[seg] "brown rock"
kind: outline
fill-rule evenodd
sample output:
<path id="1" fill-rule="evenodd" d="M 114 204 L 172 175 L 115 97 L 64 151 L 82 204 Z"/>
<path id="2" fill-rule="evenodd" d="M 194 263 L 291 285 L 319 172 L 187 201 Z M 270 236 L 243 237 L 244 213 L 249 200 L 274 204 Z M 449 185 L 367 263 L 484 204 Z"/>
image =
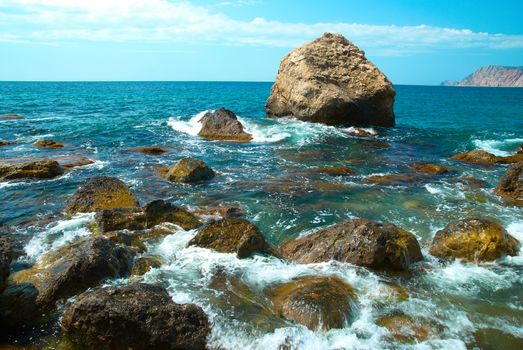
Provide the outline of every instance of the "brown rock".
<path id="1" fill-rule="evenodd" d="M 55 160 L 61 165 L 63 169 L 68 170 L 72 168 L 82 166 L 89 165 L 94 163 L 94 161 L 84 157 L 76 156 L 60 156 L 62 157 L 58 157 L 52 158 Z"/>
<path id="2" fill-rule="evenodd" d="M 161 155 L 167 152 L 168 152 L 168 150 L 164 148 L 157 146 L 149 146 L 145 147 L 142 147 L 132 148 L 127 151 L 134 152 L 136 152 L 151 155 Z"/>
<path id="3" fill-rule="evenodd" d="M 401 342 L 407 343 L 420 342 L 427 340 L 430 334 L 430 328 L 418 320 L 416 320 L 407 315 L 400 314 L 396 315 L 390 315 L 384 316 L 377 320 L 377 324 L 386 328 L 395 339 Z"/>
<path id="4" fill-rule="evenodd" d="M 391 224 L 381 224 L 365 219 L 355 219 L 344 221 L 301 238 L 284 243 L 279 250 L 280 254 L 291 261 L 305 264 L 322 262 L 333 260 L 378 269 L 407 270 L 410 264 L 423 259 L 420 247 L 414 235 Z"/>
<path id="5" fill-rule="evenodd" d="M 24 283 L 18 284 L 10 282 L 4 292 L 0 294 L 0 326 L 13 329 L 29 325 L 35 325 L 39 322 L 43 312 L 37 305 L 38 290 L 31 283 Z"/>
<path id="6" fill-rule="evenodd" d="M 214 250 L 218 252 L 227 253 L 236 253 L 239 258 L 246 258 L 255 253 L 270 254 L 272 250 L 263 236 L 256 226 L 244 219 L 234 218 L 228 218 L 213 222 L 205 226 L 188 244 L 189 246 L 193 245 Z"/>
<path id="7" fill-rule="evenodd" d="M 415 177 L 408 174 L 390 174 L 388 175 L 376 175 L 370 176 L 364 179 L 362 183 L 370 184 L 374 184 L 388 186 L 406 186 L 414 184 L 418 181 Z"/>
<path id="8" fill-rule="evenodd" d="M 173 166 L 169 167 L 166 175 L 165 176 L 167 179 L 173 182 L 184 183 L 195 183 L 202 182 L 210 180 L 215 177 L 215 172 L 203 161 L 192 158 L 184 158 L 177 163 Z"/>
<path id="9" fill-rule="evenodd" d="M 481 150 L 474 150 L 468 152 L 460 153 L 453 156 L 452 155 L 452 159 L 463 162 L 474 164 L 485 165 L 494 164 L 498 162 L 499 157 L 496 156 L 488 152 Z"/>
<path id="10" fill-rule="evenodd" d="M 243 126 L 233 112 L 224 108 L 221 108 L 213 112 L 207 112 L 200 120 L 202 127 L 198 135 L 205 138 L 220 140 L 243 141 L 249 141 L 252 139 L 252 135 L 244 131 Z"/>
<path id="11" fill-rule="evenodd" d="M 143 256 L 136 259 L 133 264 L 131 271 L 131 275 L 135 276 L 139 276 L 144 274 L 148 272 L 153 268 L 158 268 L 162 265 L 162 261 L 161 257 L 157 256 Z"/>
<path id="12" fill-rule="evenodd" d="M 8 141 L 6 141 L 0 140 L 0 147 L 5 146 L 16 144 L 16 142 Z"/>
<path id="13" fill-rule="evenodd" d="M 34 143 L 34 145 L 40 148 L 51 149 L 59 148 L 63 148 L 65 146 L 61 143 L 53 140 L 38 140 L 38 141 Z"/>
<path id="14" fill-rule="evenodd" d="M 460 178 L 455 180 L 455 182 L 462 183 L 466 188 L 467 189 L 478 189 L 485 188 L 489 186 L 488 183 L 482 180 L 469 176 L 464 176 Z"/>
<path id="15" fill-rule="evenodd" d="M 101 233 L 127 229 L 128 230 L 141 230 L 146 228 L 146 216 L 143 209 L 135 207 L 137 208 L 125 208 L 105 209 L 97 212 L 95 216 L 95 220 L 98 228 Z"/>
<path id="16" fill-rule="evenodd" d="M 10 272 L 10 266 L 12 259 L 12 251 L 11 246 L 4 238 L 0 238 L 0 294 L 3 292 L 7 285 L 7 280 L 9 276 Z"/>
<path id="17" fill-rule="evenodd" d="M 509 167 L 504 176 L 503 176 L 494 190 L 494 193 L 509 200 L 518 205 L 523 205 L 523 162 L 519 162 Z"/>
<path id="18" fill-rule="evenodd" d="M 287 319 L 304 325 L 312 330 L 320 329 L 325 330 L 336 328 L 344 328 L 350 323 L 354 315 L 356 309 L 355 304 L 356 297 L 352 287 L 336 277 L 303 277 L 276 288 L 273 300 L 276 312 Z"/>
<path id="19" fill-rule="evenodd" d="M 224 206 L 222 207 L 214 207 L 202 209 L 193 210 L 192 213 L 197 216 L 203 218 L 211 216 L 213 217 L 228 218 L 237 217 L 241 217 L 246 213 L 241 207 L 229 206 Z"/>
<path id="20" fill-rule="evenodd" d="M 412 167 L 413 172 L 429 175 L 440 175 L 448 172 L 447 168 L 437 164 L 422 163 L 424 164 L 418 164 Z"/>
<path id="21" fill-rule="evenodd" d="M 313 173 L 320 173 L 329 175 L 334 176 L 351 176 L 356 174 L 357 173 L 353 170 L 347 167 L 326 167 L 322 168 L 315 168 L 309 169 L 307 170 Z"/>
<path id="22" fill-rule="evenodd" d="M 93 291 L 84 293 L 65 311 L 61 324 L 66 333 L 77 343 L 91 349 L 159 349 L 194 350 L 206 348 L 206 339 L 210 332 L 210 326 L 208 318 L 201 308 L 192 304 L 181 305 L 174 303 L 164 288 L 158 285 L 138 284 L 133 284 L 128 286 L 99 288 Z"/>
<path id="23" fill-rule="evenodd" d="M 138 201 L 126 185 L 118 178 L 101 176 L 91 178 L 71 196 L 67 202 L 66 211 L 69 214 L 74 214 L 80 212 L 96 212 L 104 209 L 125 208 L 132 208 L 138 206 Z"/>
<path id="24" fill-rule="evenodd" d="M 29 159 L 25 160 L 17 161 L 10 160 L 4 161 L 0 161 L 0 181 L 19 179 L 50 179 L 63 174 L 63 169 L 56 160 L 48 159 Z"/>
<path id="25" fill-rule="evenodd" d="M 144 209 L 147 222 L 146 227 L 149 228 L 165 222 L 176 224 L 186 230 L 194 229 L 198 227 L 202 224 L 197 217 L 185 209 L 174 205 L 164 200 L 156 200 L 146 205 Z"/>
<path id="26" fill-rule="evenodd" d="M 0 114 L 0 119 L 9 120 L 24 119 L 25 117 L 21 115 L 9 113 L 10 114 Z"/>
<path id="27" fill-rule="evenodd" d="M 325 123 L 330 125 L 343 124 L 353 124 L 384 126 L 394 126 L 395 122 L 393 110 L 395 92 L 391 83 L 377 67 L 365 58 L 364 52 L 341 35 L 337 34 L 325 33 L 322 37 L 294 50 L 284 57 L 281 62 L 276 81 L 272 88 L 270 96 L 266 104 L 266 110 L 269 117 L 293 116 L 304 121 Z"/>
<path id="28" fill-rule="evenodd" d="M 518 255 L 519 243 L 515 238 L 508 234 L 504 228 L 494 221 L 483 219 L 466 219 L 450 223 L 444 229 L 437 232 L 433 240 L 429 250 L 430 254 L 434 256 L 446 259 L 460 259 L 470 262 L 490 261 L 495 260 L 505 255 Z"/>
<path id="29" fill-rule="evenodd" d="M 523 162 L 523 153 L 516 153 L 518 154 L 510 155 L 511 156 L 498 157 L 498 161 L 496 162 L 503 164 L 512 164 L 520 162 Z"/>

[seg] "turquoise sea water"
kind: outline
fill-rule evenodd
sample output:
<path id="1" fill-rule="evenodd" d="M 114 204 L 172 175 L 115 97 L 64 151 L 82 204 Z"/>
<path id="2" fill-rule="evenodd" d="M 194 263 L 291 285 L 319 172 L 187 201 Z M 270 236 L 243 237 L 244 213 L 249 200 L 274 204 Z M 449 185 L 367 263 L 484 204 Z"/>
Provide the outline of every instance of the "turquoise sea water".
<path id="1" fill-rule="evenodd" d="M 95 160 L 93 165 L 78 168 L 56 179 L 48 181 L 0 183 L 0 222 L 14 227 L 20 239 L 25 242 L 28 262 L 36 261 L 45 251 L 88 233 L 86 225 L 92 216 L 86 215 L 69 219 L 60 214 L 68 197 L 89 177 L 100 175 L 117 176 L 126 182 L 143 203 L 160 198 L 191 207 L 235 204 L 245 209 L 247 218 L 256 224 L 271 243 L 276 244 L 347 218 L 358 217 L 391 222 L 414 233 L 422 245 L 428 266 L 410 275 L 389 275 L 351 266 L 330 263 L 301 266 L 261 257 L 241 261 L 230 255 L 183 247 L 195 232 L 176 233 L 150 248 L 170 263 L 147 274 L 146 281 L 165 283 L 176 302 L 194 302 L 203 307 L 214 320 L 211 345 L 218 348 L 258 348 L 275 349 L 286 340 L 299 349 L 336 348 L 372 349 L 377 348 L 495 348 L 500 341 L 506 349 L 521 348 L 523 340 L 523 254 L 480 266 L 458 263 L 444 265 L 428 256 L 427 247 L 435 232 L 453 220 L 469 217 L 490 217 L 501 223 L 509 232 L 523 241 L 523 210 L 506 204 L 490 192 L 506 168 L 469 166 L 449 159 L 455 153 L 479 148 L 498 155 L 510 155 L 523 141 L 523 89 L 398 86 L 395 107 L 397 127 L 389 129 L 373 128 L 377 135 L 369 138 L 352 137 L 346 128 L 311 124 L 288 119 L 273 120 L 264 118 L 264 105 L 270 91 L 271 83 L 188 82 L 24 83 L 1 82 L 0 87 L 0 113 L 23 114 L 27 119 L 0 121 L 0 140 L 17 141 L 17 145 L 0 147 L 0 158 L 35 156 L 79 155 Z M 215 292 L 209 285 L 213 271 L 225 270 L 262 294 L 265 287 L 283 283 L 299 275 L 334 274 L 352 284 L 358 293 L 360 313 L 355 322 L 341 330 L 314 332 L 269 316 L 260 324 L 251 313 L 210 302 Z M 194 117 L 203 111 L 222 106 L 234 111 L 254 137 L 253 142 L 245 144 L 210 141 L 197 138 L 198 127 Z M 221 174 L 209 184 L 195 186 L 172 184 L 158 177 L 156 167 L 173 164 L 187 155 L 201 159 Z M 406 186 L 390 187 L 362 184 L 369 175 L 407 172 L 410 166 L 421 162 L 439 163 L 451 169 L 448 174 Z M 398 310 L 431 326 L 430 336 L 420 343 L 401 343 L 389 336 L 386 329 L 377 325 L 378 317 Z M 399 283 L 408 291 L 410 299 L 396 303 L 384 302 L 384 290 L 392 283 Z M 308 168 L 347 166 L 358 172 L 354 177 L 338 177 L 307 172 Z M 171 151 L 161 157 L 128 152 L 127 148 L 160 144 Z M 65 149 L 39 150 L 31 144 L 42 137 L 65 143 Z M 486 189 L 469 190 L 456 180 L 465 175 L 486 181 Z"/>

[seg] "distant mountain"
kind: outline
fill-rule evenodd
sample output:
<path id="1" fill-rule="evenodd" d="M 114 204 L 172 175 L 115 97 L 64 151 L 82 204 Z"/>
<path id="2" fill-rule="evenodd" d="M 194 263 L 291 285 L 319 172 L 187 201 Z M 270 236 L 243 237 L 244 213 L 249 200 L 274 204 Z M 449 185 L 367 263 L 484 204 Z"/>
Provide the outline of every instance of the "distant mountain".
<path id="1" fill-rule="evenodd" d="M 447 80 L 442 82 L 441 85 L 448 86 L 472 86 L 495 87 L 523 87 L 523 67 L 492 66 L 484 66 L 478 69 L 473 73 L 460 81 L 455 81 Z"/>

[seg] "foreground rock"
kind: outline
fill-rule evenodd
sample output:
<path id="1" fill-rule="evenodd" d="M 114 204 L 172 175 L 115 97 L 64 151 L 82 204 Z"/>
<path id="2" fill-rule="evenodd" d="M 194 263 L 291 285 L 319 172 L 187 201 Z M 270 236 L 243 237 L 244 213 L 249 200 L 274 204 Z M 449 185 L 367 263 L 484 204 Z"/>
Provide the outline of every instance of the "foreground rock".
<path id="1" fill-rule="evenodd" d="M 9 113 L 7 114 L 0 114 L 0 119 L 9 120 L 25 119 L 24 118 L 24 116 L 16 114 Z"/>
<path id="2" fill-rule="evenodd" d="M 11 247 L 9 243 L 4 239 L 0 237 L 0 294 L 3 292 L 7 285 L 7 280 L 9 276 L 10 272 L 10 266 L 12 258 Z"/>
<path id="3" fill-rule="evenodd" d="M 200 120 L 202 127 L 198 135 L 205 138 L 220 140 L 243 141 L 249 141 L 252 139 L 252 135 L 244 131 L 243 125 L 240 122 L 235 114 L 231 111 L 224 108 L 221 108 L 213 112 L 207 112 Z"/>
<path id="4" fill-rule="evenodd" d="M 305 264 L 323 262 L 333 260 L 378 269 L 407 270 L 410 264 L 423 259 L 419 244 L 414 235 L 391 224 L 383 224 L 364 219 L 347 220 L 307 236 L 283 244 L 279 250 L 280 254 L 291 261 Z"/>
<path id="5" fill-rule="evenodd" d="M 271 249 L 263 236 L 256 226 L 244 219 L 234 218 L 227 218 L 225 219 L 213 222 L 204 227 L 188 244 L 189 246 L 193 245 L 214 250 L 223 253 L 236 253 L 239 258 L 246 258 L 255 253 L 267 254 L 271 254 Z"/>
<path id="6" fill-rule="evenodd" d="M 200 160 L 192 158 L 184 158 L 174 165 L 166 169 L 165 177 L 170 181 L 178 183 L 195 183 L 204 182 L 210 180 L 215 177 L 215 172 L 204 162 Z"/>
<path id="7" fill-rule="evenodd" d="M 38 141 L 34 143 L 34 145 L 40 148 L 49 149 L 63 148 L 65 146 L 61 143 L 53 140 L 38 140 Z"/>
<path id="8" fill-rule="evenodd" d="M 278 287 L 275 291 L 273 300 L 276 311 L 279 315 L 287 319 L 304 325 L 312 330 L 320 329 L 324 330 L 344 328 L 351 322 L 356 310 L 355 303 L 355 293 L 351 286 L 335 277 L 303 277 Z"/>
<path id="9" fill-rule="evenodd" d="M 509 167 L 505 174 L 501 179 L 494 190 L 494 193 L 518 205 L 523 206 L 523 162 L 519 162 Z"/>
<path id="10" fill-rule="evenodd" d="M 391 83 L 381 71 L 372 63 L 365 58 L 364 52 L 341 35 L 337 34 L 326 33 L 321 37 L 309 43 L 290 52 L 281 62 L 276 80 L 266 104 L 266 109 L 268 117 L 277 117 L 292 116 L 305 121 L 324 123 L 329 125 L 344 124 L 355 124 L 385 126 L 394 126 L 395 120 L 393 109 L 395 91 Z"/>
<path id="11" fill-rule="evenodd" d="M 123 208 L 132 208 L 138 206 L 138 201 L 129 189 L 125 183 L 118 179 L 113 177 L 99 176 L 90 179 L 71 196 L 68 201 L 65 209 L 68 214 L 73 214 L 81 212 L 96 212 L 104 209 Z"/>
<path id="12" fill-rule="evenodd" d="M 210 326 L 207 316 L 200 307 L 190 304 L 180 305 L 173 302 L 164 288 L 157 285 L 135 284 L 130 286 L 101 288 L 82 294 L 66 311 L 62 319 L 62 327 L 72 340 L 91 349 L 181 349 L 194 350 L 206 348 L 206 339 L 210 332 Z"/>
<path id="13" fill-rule="evenodd" d="M 10 160 L 6 161 L 0 161 L 0 181 L 20 179 L 51 179 L 63 174 L 64 170 L 57 161 L 50 159 L 27 159 L 29 160 L 15 161 Z"/>
<path id="14" fill-rule="evenodd" d="M 19 284 L 29 283 L 35 286 L 38 291 L 37 303 L 42 309 L 49 310 L 53 309 L 57 300 L 70 297 L 90 287 L 97 286 L 103 279 L 123 276 L 128 273 L 133 253 L 129 248 L 117 245 L 105 237 L 97 236 L 92 238 L 79 240 L 69 246 L 64 247 L 54 252 L 49 253 L 30 269 L 20 271 L 12 276 L 13 281 Z"/>
<path id="15" fill-rule="evenodd" d="M 183 208 L 174 205 L 164 200 L 156 200 L 148 204 L 142 208 L 126 208 L 108 209 L 98 212 L 95 216 L 96 223 L 101 232 L 107 232 L 121 230 L 125 229 L 130 230 L 141 230 L 154 227 L 159 224 L 167 222 L 178 225 L 186 230 L 194 229 L 202 224 L 194 215 Z"/>
<path id="16" fill-rule="evenodd" d="M 18 284 L 10 281 L 5 291 L 0 296 L 0 327 L 10 328 L 14 329 L 20 327 L 30 325 L 35 325 L 45 322 L 45 311 L 41 310 L 37 304 L 38 290 L 30 283 L 24 283 Z"/>
<path id="17" fill-rule="evenodd" d="M 168 150 L 164 148 L 157 146 L 149 146 L 145 147 L 142 147 L 132 148 L 127 151 L 141 153 L 151 155 L 161 155 L 167 152 L 168 152 Z"/>
<path id="18" fill-rule="evenodd" d="M 434 256 L 446 259 L 460 259 L 471 262 L 490 261 L 498 259 L 505 255 L 518 255 L 519 243 L 515 238 L 508 234 L 504 228 L 494 221 L 483 219 L 466 219 L 450 223 L 444 229 L 437 232 L 433 240 L 429 250 L 430 254 Z"/>

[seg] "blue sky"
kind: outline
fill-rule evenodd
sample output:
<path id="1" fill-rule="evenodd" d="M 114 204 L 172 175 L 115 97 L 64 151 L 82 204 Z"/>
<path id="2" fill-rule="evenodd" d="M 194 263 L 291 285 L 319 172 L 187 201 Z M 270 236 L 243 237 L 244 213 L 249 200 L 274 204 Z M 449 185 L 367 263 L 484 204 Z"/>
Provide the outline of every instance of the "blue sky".
<path id="1" fill-rule="evenodd" d="M 437 84 L 446 79 L 461 79 L 480 66 L 489 64 L 523 66 L 523 1 L 416 0 L 374 1 L 221 0 L 0 0 L 0 80 L 215 80 L 274 81 L 280 60 L 288 51 L 329 31 L 342 33 L 366 52 L 368 57 L 396 84 Z"/>

